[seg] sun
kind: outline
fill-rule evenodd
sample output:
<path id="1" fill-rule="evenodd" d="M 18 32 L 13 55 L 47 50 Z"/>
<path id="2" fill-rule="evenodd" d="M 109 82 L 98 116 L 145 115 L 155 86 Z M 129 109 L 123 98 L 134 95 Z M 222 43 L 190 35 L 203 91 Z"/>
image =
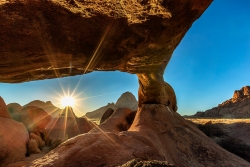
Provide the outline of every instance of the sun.
<path id="1" fill-rule="evenodd" d="M 61 101 L 61 105 L 64 107 L 68 106 L 73 107 L 75 103 L 75 99 L 73 97 L 69 96 L 66 96 L 62 98 Z"/>

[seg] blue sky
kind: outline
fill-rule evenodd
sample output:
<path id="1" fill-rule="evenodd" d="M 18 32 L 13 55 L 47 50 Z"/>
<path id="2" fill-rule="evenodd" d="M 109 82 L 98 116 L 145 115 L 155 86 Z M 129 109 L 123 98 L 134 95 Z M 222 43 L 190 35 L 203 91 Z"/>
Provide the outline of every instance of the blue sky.
<path id="1" fill-rule="evenodd" d="M 203 111 L 216 106 L 226 100 L 232 97 L 233 91 L 246 85 L 250 85 L 250 9 L 250 0 L 215 0 L 201 17 L 196 21 L 187 33 L 175 51 L 165 71 L 164 80 L 171 84 L 177 94 L 178 112 L 182 115 L 189 115 L 193 114 L 197 111 Z M 117 72 L 95 72 L 81 76 L 30 82 L 18 84 L 8 84 L 0 83 L 0 94 L 4 99 L 6 103 L 17 102 L 23 105 L 33 100 L 51 101 L 60 108 L 60 96 L 57 94 L 63 95 L 61 87 L 72 92 L 80 80 L 80 83 L 76 90 L 74 95 L 81 93 L 78 97 L 77 108 L 80 112 L 75 113 L 78 115 L 82 115 L 86 112 L 94 110 L 111 102 L 116 102 L 120 95 L 127 91 L 131 91 L 137 98 L 138 84 L 137 77 L 133 75 L 116 71 Z"/>

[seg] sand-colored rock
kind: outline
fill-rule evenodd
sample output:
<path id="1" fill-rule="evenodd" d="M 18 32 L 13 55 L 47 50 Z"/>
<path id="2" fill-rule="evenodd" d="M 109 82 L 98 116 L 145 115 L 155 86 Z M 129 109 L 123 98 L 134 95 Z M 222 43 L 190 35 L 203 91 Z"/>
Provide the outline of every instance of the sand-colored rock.
<path id="1" fill-rule="evenodd" d="M 26 144 L 27 143 L 29 139 L 29 135 L 27 131 L 25 126 L 21 123 L 11 119 L 7 118 L 0 117 L 0 167 L 6 167 L 7 165 L 8 164 L 13 163 L 17 161 L 19 161 L 25 158 L 25 155 L 27 151 Z"/>
<path id="2" fill-rule="evenodd" d="M 116 107 L 119 108 L 127 108 L 131 110 L 137 110 L 138 104 L 138 103 L 135 97 L 132 93 L 128 92 L 123 93 L 121 96 L 120 96 L 115 104 Z"/>
<path id="3" fill-rule="evenodd" d="M 41 152 L 41 150 L 39 148 L 39 144 L 37 140 L 32 138 L 27 142 L 28 153 L 31 154 L 37 154 Z"/>
<path id="4" fill-rule="evenodd" d="M 11 115 L 9 113 L 6 105 L 5 102 L 1 96 L 0 97 L 0 117 L 5 118 L 7 118 L 12 119 Z"/>
<path id="5" fill-rule="evenodd" d="M 22 122 L 27 128 L 29 132 L 33 132 L 41 129 L 41 130 L 46 128 L 46 127 L 49 123 L 51 119 L 51 117 L 42 109 L 37 107 L 31 106 L 27 106 L 23 108 L 21 112 L 20 122 Z"/>
<path id="6" fill-rule="evenodd" d="M 171 164 L 181 167 L 205 167 L 209 166 L 232 167 L 248 167 L 250 164 L 242 159 L 228 152 L 220 147 L 200 131 L 192 124 L 188 122 L 178 114 L 167 107 L 163 105 L 146 104 L 139 107 L 134 121 L 131 127 L 126 131 L 116 132 L 118 131 L 109 132 L 104 130 L 113 129 L 118 126 L 115 124 L 109 124 L 109 128 L 104 128 L 103 131 L 98 133 L 95 131 L 75 137 L 63 143 L 57 148 L 53 150 L 43 157 L 32 162 L 30 165 L 36 167 L 40 166 L 47 167 L 51 166 L 56 167 L 61 167 L 65 166 L 69 167 L 86 166 L 108 166 L 121 165 L 133 159 L 137 158 L 143 161 L 148 160 L 166 161 Z M 108 122 L 107 119 L 102 125 Z"/>
<path id="7" fill-rule="evenodd" d="M 41 137 L 33 133 L 30 133 L 30 137 L 31 139 L 35 139 L 37 141 L 39 149 L 40 147 L 41 149 L 44 145 L 45 147 L 45 142 L 43 141 Z"/>

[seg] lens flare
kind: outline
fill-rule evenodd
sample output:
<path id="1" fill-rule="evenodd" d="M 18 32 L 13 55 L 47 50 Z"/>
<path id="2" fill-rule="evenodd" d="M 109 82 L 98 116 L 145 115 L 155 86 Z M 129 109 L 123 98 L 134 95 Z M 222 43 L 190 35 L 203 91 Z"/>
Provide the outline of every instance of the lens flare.
<path id="1" fill-rule="evenodd" d="M 73 107 L 75 103 L 75 99 L 74 98 L 70 96 L 65 96 L 67 97 L 63 97 L 61 100 L 61 105 L 64 107 L 68 106 Z"/>

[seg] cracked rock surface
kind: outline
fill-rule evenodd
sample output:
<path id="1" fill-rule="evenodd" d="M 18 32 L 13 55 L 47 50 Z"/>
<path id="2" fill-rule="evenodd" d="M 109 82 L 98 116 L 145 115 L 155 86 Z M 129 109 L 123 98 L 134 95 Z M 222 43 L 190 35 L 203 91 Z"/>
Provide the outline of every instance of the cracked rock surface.
<path id="1" fill-rule="evenodd" d="M 140 84 L 139 105 L 143 103 L 153 103 L 169 105 L 175 110 L 177 109 L 176 104 L 169 104 L 174 101 L 168 94 L 172 94 L 175 92 L 166 92 L 166 86 L 162 76 L 165 68 L 169 61 L 174 50 L 194 21 L 199 18 L 206 8 L 208 7 L 212 0 L 128 0 L 90 0 L 86 1 L 80 0 L 53 0 L 49 1 L 37 0 L 32 1 L 28 0 L 11 0 L 13 1 L 2 0 L 0 3 L 0 75 L 0 82 L 15 83 L 61 77 L 79 75 L 98 70 L 109 71 L 117 70 L 138 75 Z"/>

